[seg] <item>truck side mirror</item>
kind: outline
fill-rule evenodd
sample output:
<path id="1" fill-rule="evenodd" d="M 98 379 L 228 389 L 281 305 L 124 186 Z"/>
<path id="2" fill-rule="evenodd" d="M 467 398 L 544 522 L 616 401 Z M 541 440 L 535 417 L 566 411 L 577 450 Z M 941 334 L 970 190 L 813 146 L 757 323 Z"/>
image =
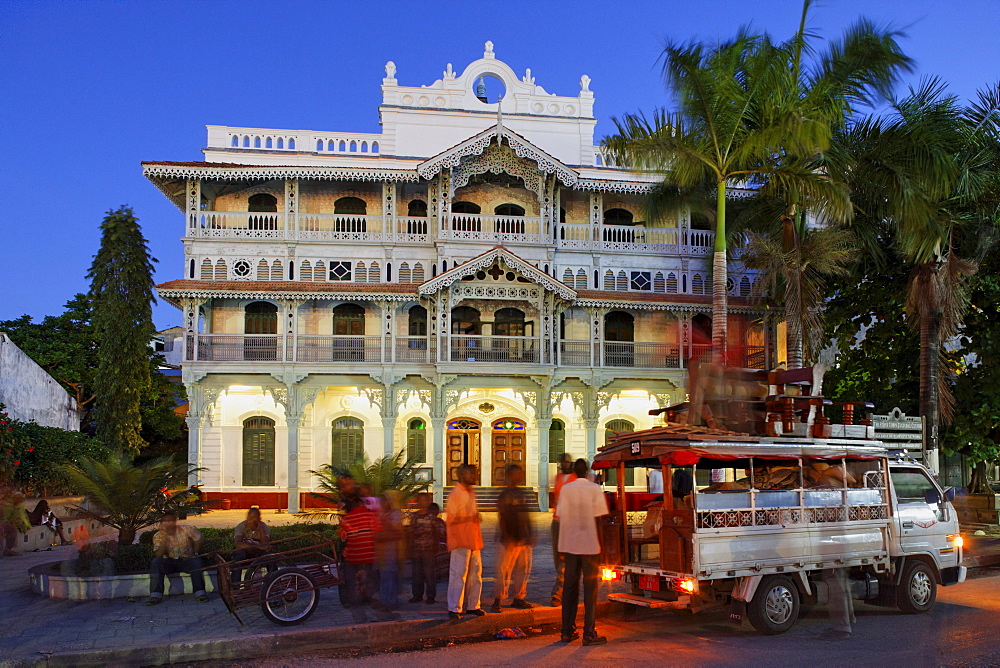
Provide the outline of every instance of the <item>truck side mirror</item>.
<path id="1" fill-rule="evenodd" d="M 948 501 L 953 501 L 956 495 L 956 491 L 955 487 L 951 486 L 952 487 L 947 487 L 944 491 L 944 498 Z"/>
<path id="2" fill-rule="evenodd" d="M 932 488 L 925 491 L 924 497 L 925 501 L 928 505 L 933 505 L 937 504 L 941 502 L 941 495 L 936 488 Z"/>

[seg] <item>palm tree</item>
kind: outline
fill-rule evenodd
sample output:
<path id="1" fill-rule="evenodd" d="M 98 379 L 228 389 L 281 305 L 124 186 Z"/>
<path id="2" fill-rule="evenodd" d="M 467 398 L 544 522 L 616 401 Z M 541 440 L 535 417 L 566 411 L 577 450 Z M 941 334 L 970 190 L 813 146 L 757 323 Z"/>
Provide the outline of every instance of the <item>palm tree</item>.
<path id="1" fill-rule="evenodd" d="M 780 294 L 784 305 L 784 318 L 787 325 L 788 368 L 802 368 L 804 360 L 812 360 L 819 351 L 823 329 L 822 307 L 826 292 L 826 277 L 845 275 L 854 254 L 849 231 L 839 227 L 808 227 L 803 216 L 797 216 L 793 222 L 782 216 L 784 225 L 779 233 L 750 231 L 743 242 L 741 260 L 747 268 L 757 270 L 771 295 Z M 794 240 L 787 238 L 790 226 Z"/>
<path id="2" fill-rule="evenodd" d="M 984 225 L 996 226 L 1000 219 L 998 203 L 1000 156 L 1000 87 L 979 91 L 977 101 L 963 108 L 937 79 L 929 79 L 891 106 L 891 115 L 864 119 L 847 130 L 844 143 L 852 155 L 849 175 L 856 205 L 873 239 L 890 226 L 900 253 L 912 267 L 907 293 L 906 312 L 908 322 L 920 335 L 920 412 L 926 423 L 923 443 L 925 455 L 934 456 L 938 447 L 938 428 L 941 421 L 950 422 L 954 408 L 942 346 L 958 333 L 967 304 L 968 279 L 976 270 L 976 262 L 957 256 L 955 247 L 963 234 L 976 236 Z"/>
<path id="3" fill-rule="evenodd" d="M 724 357 L 726 342 L 727 296 L 727 267 L 726 188 L 737 183 L 759 188 L 762 195 L 783 200 L 790 220 L 809 207 L 846 220 L 852 212 L 845 188 L 828 178 L 821 159 L 836 129 L 856 104 L 867 101 L 873 92 L 887 94 L 898 72 L 910 65 L 894 41 L 898 34 L 861 20 L 810 65 L 803 62 L 803 55 L 813 51 L 805 24 L 811 1 L 804 1 L 799 31 L 788 43 L 774 44 L 769 37 L 742 28 L 734 40 L 711 47 L 698 43 L 670 44 L 664 50 L 663 74 L 676 99 L 676 112 L 657 110 L 649 120 L 641 112 L 614 119 L 617 133 L 602 142 L 615 163 L 664 173 L 664 181 L 653 199 L 681 201 L 676 192 L 696 192 L 707 183 L 715 190 L 715 243 L 713 257 L 713 346 L 718 360 Z"/>
<path id="4" fill-rule="evenodd" d="M 82 457 L 78 464 L 61 467 L 75 488 L 81 491 L 91 505 L 74 509 L 82 515 L 118 530 L 118 544 L 132 545 L 138 530 L 159 523 L 166 511 L 175 509 L 182 503 L 189 503 L 185 492 L 166 498 L 161 490 L 185 488 L 188 477 L 201 469 L 187 463 L 177 464 L 169 457 L 160 457 L 135 466 L 133 455 L 117 453 L 105 461 Z"/>
<path id="5" fill-rule="evenodd" d="M 402 450 L 391 456 L 384 456 L 372 461 L 368 458 L 367 454 L 348 465 L 326 464 L 317 471 L 311 471 L 318 479 L 320 492 L 312 492 L 313 497 L 335 504 L 341 501 L 338 478 L 346 476 L 352 478 L 359 484 L 369 484 L 374 496 L 378 496 L 384 491 L 393 490 L 397 493 L 399 502 L 404 505 L 417 494 L 428 491 L 433 484 L 432 480 L 420 481 L 418 477 L 419 462 L 412 459 L 404 459 L 406 453 Z M 326 510 L 311 514 L 329 515 Z"/>

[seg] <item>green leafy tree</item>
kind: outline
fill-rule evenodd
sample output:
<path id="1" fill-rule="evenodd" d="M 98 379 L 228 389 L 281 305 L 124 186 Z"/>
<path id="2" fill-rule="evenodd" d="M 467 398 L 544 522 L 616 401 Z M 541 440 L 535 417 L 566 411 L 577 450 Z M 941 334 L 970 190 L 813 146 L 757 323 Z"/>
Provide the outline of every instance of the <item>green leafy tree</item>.
<path id="1" fill-rule="evenodd" d="M 106 462 L 83 456 L 77 464 L 64 466 L 63 469 L 75 488 L 85 495 L 91 506 L 74 508 L 84 516 L 118 530 L 118 543 L 131 546 L 138 531 L 159 522 L 167 510 L 172 510 L 183 504 L 188 506 L 199 505 L 184 491 L 166 499 L 161 491 L 186 487 L 188 476 L 199 471 L 194 465 L 175 463 L 170 457 L 162 457 L 137 465 L 132 454 L 118 454 L 110 456 Z"/>
<path id="2" fill-rule="evenodd" d="M 141 435 L 141 402 L 150 385 L 149 345 L 155 330 L 152 321 L 152 306 L 154 302 L 153 263 L 137 220 L 129 207 L 122 207 L 108 213 L 101 225 L 102 234 L 101 245 L 88 275 L 91 280 L 92 321 L 98 346 L 98 363 L 95 375 L 95 392 L 99 397 L 96 419 L 98 437 L 110 447 L 120 451 L 137 452 L 145 445 Z"/>
<path id="3" fill-rule="evenodd" d="M 81 427 L 86 428 L 90 422 L 89 415 L 95 399 L 93 378 L 97 363 L 97 347 L 91 322 L 90 300 L 86 294 L 77 294 L 65 304 L 63 313 L 55 316 L 47 316 L 39 323 L 34 323 L 29 315 L 23 315 L 19 318 L 0 322 L 0 331 L 5 331 L 16 345 L 74 396 L 81 414 Z"/>

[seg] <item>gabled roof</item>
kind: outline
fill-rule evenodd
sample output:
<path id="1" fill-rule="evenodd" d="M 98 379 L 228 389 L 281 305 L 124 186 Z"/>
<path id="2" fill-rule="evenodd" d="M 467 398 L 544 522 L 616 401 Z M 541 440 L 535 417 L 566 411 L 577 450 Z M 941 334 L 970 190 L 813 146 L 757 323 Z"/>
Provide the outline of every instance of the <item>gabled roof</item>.
<path id="1" fill-rule="evenodd" d="M 576 291 L 511 252 L 503 246 L 495 246 L 490 250 L 427 281 L 419 286 L 418 290 L 421 295 L 434 294 L 460 280 L 471 273 L 492 267 L 496 263 L 501 262 L 510 269 L 521 274 L 526 278 L 566 300 L 576 299 Z"/>
<path id="2" fill-rule="evenodd" d="M 417 165 L 417 171 L 422 178 L 431 179 L 442 170 L 457 166 L 463 158 L 482 154 L 495 139 L 499 144 L 505 140 L 518 157 L 528 159 L 536 163 L 541 172 L 555 174 L 564 185 L 572 188 L 580 178 L 577 171 L 567 166 L 550 154 L 539 148 L 522 136 L 503 125 L 498 117 L 498 122 L 485 130 L 442 152 Z"/>

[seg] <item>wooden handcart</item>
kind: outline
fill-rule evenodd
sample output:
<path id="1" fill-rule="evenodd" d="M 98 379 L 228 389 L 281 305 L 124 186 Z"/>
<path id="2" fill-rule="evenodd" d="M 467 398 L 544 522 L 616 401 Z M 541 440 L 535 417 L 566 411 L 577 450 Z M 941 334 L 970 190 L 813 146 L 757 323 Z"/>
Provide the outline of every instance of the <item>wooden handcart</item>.
<path id="1" fill-rule="evenodd" d="M 333 541 L 313 533 L 271 542 L 272 551 L 256 557 L 238 561 L 228 561 L 219 553 L 214 554 L 220 596 L 229 610 L 240 623 L 244 624 L 237 610 L 258 605 L 269 620 L 278 625 L 295 625 L 303 622 L 312 615 L 319 603 L 321 589 L 342 585 L 336 549 Z M 243 570 L 243 581 L 233 581 L 233 571 Z"/>

